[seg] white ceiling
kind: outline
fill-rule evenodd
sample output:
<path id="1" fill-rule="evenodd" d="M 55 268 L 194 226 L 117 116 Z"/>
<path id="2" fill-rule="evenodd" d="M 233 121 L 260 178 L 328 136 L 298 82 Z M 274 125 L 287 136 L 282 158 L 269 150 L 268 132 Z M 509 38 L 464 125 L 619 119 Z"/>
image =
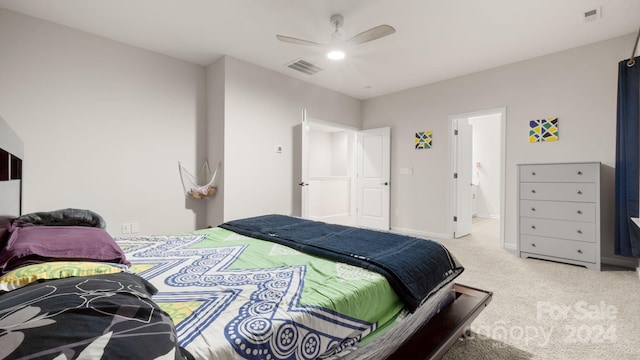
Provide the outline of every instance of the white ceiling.
<path id="1" fill-rule="evenodd" d="M 47 20 L 118 41 L 202 65 L 209 65 L 225 54 L 287 75 L 361 99 L 365 99 L 451 78 L 635 32 L 640 25 L 640 0 L 74 0 L 0 0 L 0 7 Z M 323 43 L 329 41 L 332 33 L 329 17 L 335 13 L 343 14 L 345 22 L 342 30 L 346 38 L 380 24 L 389 24 L 397 30 L 395 34 L 351 49 L 346 60 L 340 63 L 328 63 L 319 49 L 279 42 L 274 35 L 280 34 Z M 311 76 L 289 69 L 285 65 L 301 57 L 321 66 L 324 70 Z M 583 13 L 594 8 L 602 8 L 601 19 L 585 23 Z M 629 43 L 629 56 L 633 46 Z"/>

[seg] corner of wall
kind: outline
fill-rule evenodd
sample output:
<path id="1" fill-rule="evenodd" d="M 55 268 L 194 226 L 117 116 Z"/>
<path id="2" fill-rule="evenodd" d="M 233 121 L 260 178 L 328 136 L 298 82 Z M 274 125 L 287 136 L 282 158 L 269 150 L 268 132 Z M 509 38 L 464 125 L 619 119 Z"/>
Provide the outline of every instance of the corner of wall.
<path id="1" fill-rule="evenodd" d="M 214 227 L 222 223 L 224 219 L 224 200 L 225 196 L 224 185 L 225 172 L 224 149 L 225 92 L 226 80 L 226 55 L 221 58 L 206 68 L 207 118 L 207 137 L 206 152 L 208 161 L 214 166 L 219 166 L 215 184 L 217 188 L 216 193 L 213 197 L 207 200 L 206 215 L 206 226 Z"/>

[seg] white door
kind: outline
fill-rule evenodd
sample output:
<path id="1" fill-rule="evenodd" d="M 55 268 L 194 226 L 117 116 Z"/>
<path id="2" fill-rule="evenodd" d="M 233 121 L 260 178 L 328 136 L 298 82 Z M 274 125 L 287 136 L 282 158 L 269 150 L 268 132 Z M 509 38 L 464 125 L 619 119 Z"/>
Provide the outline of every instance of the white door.
<path id="1" fill-rule="evenodd" d="M 389 230 L 390 196 L 390 127 L 360 131 L 358 134 L 357 159 L 357 179 L 356 183 L 357 199 L 357 208 L 356 225 L 364 227 L 385 230 Z"/>
<path id="2" fill-rule="evenodd" d="M 303 109 L 302 114 L 301 139 L 301 175 L 299 185 L 301 189 L 301 218 L 309 218 L 309 184 L 308 163 L 307 165 L 309 150 L 308 151 L 309 143 L 309 134 L 310 128 L 306 113 L 306 110 Z"/>
<path id="3" fill-rule="evenodd" d="M 454 227 L 454 238 L 458 238 L 470 234 L 472 226 L 472 197 L 471 193 L 472 177 L 472 133 L 473 129 L 466 118 L 455 119 L 454 130 L 458 134 L 454 136 L 456 154 L 455 158 L 454 175 L 455 192 Z"/>

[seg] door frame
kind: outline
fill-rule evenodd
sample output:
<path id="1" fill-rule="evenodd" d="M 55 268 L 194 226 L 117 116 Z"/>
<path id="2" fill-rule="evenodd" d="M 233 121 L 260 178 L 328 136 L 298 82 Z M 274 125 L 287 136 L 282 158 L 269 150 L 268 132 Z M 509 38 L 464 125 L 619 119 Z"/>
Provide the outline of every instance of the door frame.
<path id="1" fill-rule="evenodd" d="M 500 114 L 501 118 L 500 141 L 501 139 L 500 154 L 500 246 L 505 249 L 505 210 L 506 160 L 506 127 L 507 111 L 506 106 L 496 108 L 456 114 L 448 116 L 449 144 L 449 170 L 447 175 L 449 179 L 447 192 L 449 201 L 449 219 L 447 229 L 447 233 L 450 238 L 453 238 L 455 226 L 453 219 L 456 212 L 455 193 L 455 182 L 453 176 L 455 169 L 455 161 L 457 154 L 456 142 L 454 136 L 455 123 L 457 119 L 464 118 L 483 116 L 494 114 Z"/>

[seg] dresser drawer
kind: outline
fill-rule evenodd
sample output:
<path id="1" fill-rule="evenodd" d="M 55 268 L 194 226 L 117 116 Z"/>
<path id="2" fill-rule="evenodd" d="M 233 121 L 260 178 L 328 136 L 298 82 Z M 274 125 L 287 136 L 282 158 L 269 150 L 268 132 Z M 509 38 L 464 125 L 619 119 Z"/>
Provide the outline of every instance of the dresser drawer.
<path id="1" fill-rule="evenodd" d="M 596 198 L 596 183 L 544 183 L 528 182 L 520 184 L 520 199 L 537 200 L 591 202 L 595 202 Z"/>
<path id="2" fill-rule="evenodd" d="M 596 208 L 595 203 L 576 202 L 543 201 L 535 200 L 521 200 L 520 205 L 520 216 L 526 217 L 576 221 L 587 222 L 596 222 Z"/>
<path id="3" fill-rule="evenodd" d="M 596 255 L 595 243 L 587 243 L 579 241 L 557 239 L 540 237 L 535 236 L 521 235 L 520 251 L 530 253 L 582 261 L 594 263 L 595 261 L 595 253 Z"/>
<path id="4" fill-rule="evenodd" d="M 583 222 L 560 220 L 542 219 L 536 218 L 520 217 L 520 234 L 575 240 L 587 242 L 595 242 L 596 236 L 596 224 Z"/>
<path id="5" fill-rule="evenodd" d="M 599 179 L 599 163 L 587 163 L 577 164 L 568 164 L 520 165 L 520 181 L 525 182 L 597 182 Z"/>

